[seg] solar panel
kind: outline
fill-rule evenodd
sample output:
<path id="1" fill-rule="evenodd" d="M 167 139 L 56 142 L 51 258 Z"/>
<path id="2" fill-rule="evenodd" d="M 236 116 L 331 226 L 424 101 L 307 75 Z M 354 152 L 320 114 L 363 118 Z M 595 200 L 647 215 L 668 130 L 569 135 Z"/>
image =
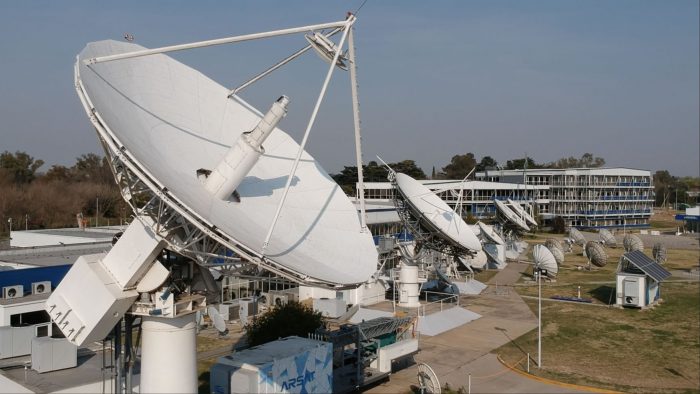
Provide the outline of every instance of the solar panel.
<path id="1" fill-rule="evenodd" d="M 655 261 L 647 256 L 642 251 L 637 250 L 624 254 L 623 258 L 627 260 L 646 274 L 658 282 L 660 282 L 671 276 L 671 273 L 666 270 Z"/>

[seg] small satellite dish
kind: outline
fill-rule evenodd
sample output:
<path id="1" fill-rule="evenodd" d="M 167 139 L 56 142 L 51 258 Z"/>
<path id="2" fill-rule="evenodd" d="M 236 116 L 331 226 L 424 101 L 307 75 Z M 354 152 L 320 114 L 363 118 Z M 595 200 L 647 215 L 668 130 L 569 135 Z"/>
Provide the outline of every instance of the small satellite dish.
<path id="1" fill-rule="evenodd" d="M 637 250 L 642 251 L 644 250 L 644 246 L 642 240 L 637 236 L 633 234 L 626 234 L 623 240 L 623 245 L 626 253 L 632 252 Z"/>
<path id="2" fill-rule="evenodd" d="M 439 197 L 425 186 L 408 175 L 401 173 L 393 173 L 394 181 L 398 192 L 407 204 L 414 218 L 418 220 L 420 224 L 431 232 L 450 243 L 453 247 L 463 250 L 477 251 L 482 249 L 481 243 L 469 226 L 465 223 L 463 219 Z"/>
<path id="3" fill-rule="evenodd" d="M 558 265 L 562 265 L 565 259 L 565 257 L 564 252 L 560 249 L 556 247 L 550 247 L 545 244 L 545 245 L 555 258 L 556 261 Z"/>
<path id="4" fill-rule="evenodd" d="M 571 227 L 569 231 L 569 236 L 574 242 L 580 246 L 584 247 L 587 241 L 581 232 L 577 229 L 573 227 Z"/>
<path id="5" fill-rule="evenodd" d="M 532 252 L 533 256 L 533 260 L 535 264 L 536 269 L 546 270 L 547 276 L 553 278 L 557 276 L 558 270 L 558 265 L 556 260 L 554 256 L 551 252 L 546 246 L 542 245 L 535 245 Z"/>
<path id="6" fill-rule="evenodd" d="M 441 394 L 441 387 L 437 376 L 433 369 L 427 364 L 422 363 L 418 365 L 418 374 L 417 372 L 419 387 L 421 393 L 432 394 Z"/>
<path id="7" fill-rule="evenodd" d="M 207 313 L 212 321 L 215 328 L 216 328 L 220 335 L 224 335 L 228 334 L 228 329 L 227 329 L 225 321 L 217 309 L 215 305 L 209 305 L 207 308 Z"/>
<path id="8" fill-rule="evenodd" d="M 666 246 L 662 243 L 659 242 L 654 244 L 652 251 L 652 255 L 655 261 L 659 264 L 663 264 L 666 262 L 667 258 L 667 250 Z"/>
<path id="9" fill-rule="evenodd" d="M 466 267 L 470 267 L 476 269 L 480 269 L 478 270 L 484 269 L 488 262 L 488 257 L 484 250 L 481 250 L 472 255 L 459 256 L 459 261 Z"/>
<path id="10" fill-rule="evenodd" d="M 602 267 L 607 264 L 608 256 L 605 250 L 602 245 L 596 242 L 588 241 L 585 246 L 585 252 L 589 262 L 598 267 Z"/>
<path id="11" fill-rule="evenodd" d="M 505 218 L 509 222 L 516 226 L 520 230 L 525 231 L 529 231 L 530 229 L 526 222 L 522 219 L 511 209 L 502 202 L 494 198 L 494 203 L 497 209 Z"/>
<path id="12" fill-rule="evenodd" d="M 602 243 L 606 246 L 614 248 L 617 247 L 617 241 L 615 237 L 609 230 L 605 229 L 600 229 L 599 232 L 599 236 Z"/>
<path id="13" fill-rule="evenodd" d="M 559 251 L 563 251 L 563 248 L 559 240 L 552 238 L 548 238 L 545 242 L 545 246 L 547 246 L 547 248 L 551 250 L 555 248 L 561 250 Z"/>
<path id="14" fill-rule="evenodd" d="M 534 218 L 518 203 L 513 202 L 511 199 L 507 199 L 507 201 L 510 207 L 522 218 L 528 223 L 529 223 L 534 226 L 537 226 L 538 224 Z"/>
<path id="15" fill-rule="evenodd" d="M 333 42 L 325 35 L 319 32 L 314 32 L 311 34 L 306 34 L 305 37 L 308 42 L 318 55 L 323 60 L 330 64 L 333 60 L 338 50 L 337 45 Z M 341 53 L 335 65 L 344 70 L 349 70 L 345 62 L 348 60 L 345 54 Z"/>
<path id="16" fill-rule="evenodd" d="M 496 233 L 492 226 L 487 225 L 479 221 L 477 224 L 479 228 L 481 233 L 485 238 L 493 243 L 500 245 L 504 245 L 505 241 Z"/>

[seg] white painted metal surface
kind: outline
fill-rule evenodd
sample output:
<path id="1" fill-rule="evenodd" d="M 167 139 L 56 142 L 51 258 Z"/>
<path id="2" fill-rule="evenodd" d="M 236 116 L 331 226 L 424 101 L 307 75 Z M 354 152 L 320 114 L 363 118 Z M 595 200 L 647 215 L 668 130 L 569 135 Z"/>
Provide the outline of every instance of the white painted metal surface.
<path id="1" fill-rule="evenodd" d="M 475 251 L 481 250 L 481 244 L 475 234 L 463 220 L 439 197 L 422 184 L 409 176 L 401 173 L 395 173 L 396 183 L 399 191 L 411 207 L 417 217 L 427 226 L 433 230 L 440 233 L 443 237 L 458 247 Z"/>
<path id="2" fill-rule="evenodd" d="M 482 235 L 492 242 L 500 245 L 504 245 L 505 241 L 495 231 L 492 226 L 487 225 L 484 223 L 479 221 L 477 224 L 480 230 Z"/>
<path id="3" fill-rule="evenodd" d="M 140 393 L 196 393 L 198 386 L 197 375 L 195 314 L 189 314 L 175 318 L 142 317 L 142 336 Z"/>
<path id="4" fill-rule="evenodd" d="M 534 226 L 537 226 L 538 224 L 534 218 L 518 203 L 515 202 L 510 199 L 507 199 L 507 203 L 508 202 L 510 207 L 522 218 L 528 223 L 529 223 Z"/>
<path id="5" fill-rule="evenodd" d="M 420 287 L 418 273 L 418 267 L 413 265 L 403 264 L 399 272 L 399 284 L 398 288 L 399 292 L 399 301 L 398 305 L 402 307 L 412 308 L 420 306 L 419 297 L 419 293 Z"/>
<path id="6" fill-rule="evenodd" d="M 558 266 L 555 258 L 548 248 L 543 245 L 535 245 L 532 252 L 533 256 L 533 260 L 536 268 L 547 270 L 547 276 L 552 277 L 556 277 L 558 270 Z"/>
<path id="7" fill-rule="evenodd" d="M 186 215 L 222 232 L 231 245 L 240 245 L 253 255 L 262 256 L 257 251 L 280 200 L 285 180 L 299 147 L 285 132 L 275 128 L 265 143 L 265 152 L 238 187 L 241 202 L 223 201 L 211 196 L 197 179 L 196 171 L 201 168 L 214 168 L 240 134 L 251 129 L 260 121 L 261 115 L 238 97 L 227 99 L 228 91 L 200 73 L 164 55 L 156 55 L 88 65 L 83 60 L 135 51 L 143 48 L 137 45 L 113 41 L 90 43 L 80 54 L 78 82 L 94 112 L 105 126 L 99 136 L 114 143 L 127 158 L 177 200 Z M 365 281 L 374 272 L 377 254 L 369 232 L 362 232 L 355 208 L 337 185 L 308 154 L 304 152 L 291 183 L 288 196 L 266 253 L 267 258 L 288 269 L 313 279 L 340 284 L 351 284 Z"/>
<path id="8" fill-rule="evenodd" d="M 502 213 L 506 218 L 509 221 L 521 229 L 525 231 L 529 231 L 530 229 L 526 222 L 522 219 L 511 209 L 502 202 L 494 198 L 494 202 L 498 211 Z"/>

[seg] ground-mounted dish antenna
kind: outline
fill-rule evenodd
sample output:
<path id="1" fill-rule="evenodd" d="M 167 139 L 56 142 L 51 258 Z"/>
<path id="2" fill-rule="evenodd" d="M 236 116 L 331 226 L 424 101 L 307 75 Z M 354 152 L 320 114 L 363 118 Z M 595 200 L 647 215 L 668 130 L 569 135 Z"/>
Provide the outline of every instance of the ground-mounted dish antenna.
<path id="1" fill-rule="evenodd" d="M 506 243 L 499 234 L 495 231 L 493 227 L 486 224 L 480 221 L 477 224 L 480 230 L 480 233 L 489 241 L 498 245 L 503 245 Z"/>
<path id="2" fill-rule="evenodd" d="M 559 240 L 558 240 L 554 238 L 547 238 L 545 241 L 545 245 L 548 249 L 552 250 L 554 248 L 558 249 L 563 252 L 563 248 Z"/>
<path id="3" fill-rule="evenodd" d="M 520 217 L 527 223 L 533 226 L 537 226 L 538 224 L 536 220 L 518 203 L 515 202 L 510 199 L 507 199 L 508 206 Z"/>
<path id="4" fill-rule="evenodd" d="M 615 237 L 609 230 L 605 229 L 600 229 L 599 231 L 599 235 L 601 243 L 607 247 L 617 248 L 617 241 Z"/>
<path id="5" fill-rule="evenodd" d="M 421 393 L 432 394 L 441 394 L 441 387 L 437 375 L 431 367 L 428 364 L 422 363 L 418 365 L 418 370 L 417 375 L 418 379 L 419 389 Z"/>
<path id="6" fill-rule="evenodd" d="M 623 246 L 626 253 L 638 250 L 643 252 L 644 248 L 643 241 L 637 236 L 633 234 L 626 234 L 623 240 Z"/>
<path id="7" fill-rule="evenodd" d="M 476 254 L 470 255 L 460 256 L 459 259 L 465 267 L 474 269 L 481 270 L 485 268 L 488 262 L 488 257 L 484 249 L 475 253 Z"/>
<path id="8" fill-rule="evenodd" d="M 548 248 L 544 245 L 534 245 L 532 253 L 533 257 L 533 261 L 536 269 L 541 270 L 546 270 L 548 278 L 556 278 L 558 271 L 558 265 L 556 260 L 554 256 Z"/>
<path id="9" fill-rule="evenodd" d="M 603 267 L 607 264 L 608 256 L 603 246 L 596 242 L 590 241 L 586 243 L 584 250 L 587 258 L 589 262 L 589 267 L 591 263 L 592 264 L 598 267 Z"/>
<path id="10" fill-rule="evenodd" d="M 666 262 L 667 258 L 667 250 L 666 246 L 662 243 L 660 242 L 656 242 L 658 243 L 655 243 L 652 249 L 652 256 L 657 263 L 659 264 L 663 264 Z"/>
<path id="11" fill-rule="evenodd" d="M 505 204 L 499 200 L 493 199 L 494 203 L 497 209 L 497 211 L 503 219 L 503 225 L 506 226 L 515 228 L 518 231 L 529 231 L 530 229 L 526 222 L 520 217 L 511 209 Z"/>
<path id="12" fill-rule="evenodd" d="M 363 203 L 361 216 L 336 183 L 304 149 L 338 60 L 347 53 L 350 74 L 357 157 L 361 165 L 358 104 L 352 27 L 356 18 L 352 14 L 342 21 L 151 49 L 127 42 L 105 41 L 90 43 L 78 56 L 75 67 L 75 86 L 82 103 L 97 132 L 124 198 L 134 211 L 135 219 L 108 254 L 101 256 L 81 256 L 46 303 L 46 310 L 68 340 L 77 345 L 104 338 L 127 313 L 142 318 L 141 392 L 194 392 L 197 388 L 194 314 L 206 307 L 206 298 L 189 287 L 193 262 L 206 267 L 222 260 L 230 273 L 256 266 L 291 280 L 315 286 L 342 288 L 363 283 L 376 271 L 377 251 L 365 224 Z M 277 127 L 289 108 L 290 100 L 281 94 L 266 113 L 259 112 L 237 95 L 240 91 L 312 47 L 308 46 L 237 88 L 227 89 L 195 70 L 165 55 L 169 52 L 295 34 L 313 33 L 327 29 L 342 33 L 300 144 Z M 177 259 L 157 260 L 166 248 L 187 259 L 182 265 Z M 342 52 L 347 39 L 347 52 Z"/>
<path id="13" fill-rule="evenodd" d="M 422 184 L 406 174 L 389 171 L 389 179 L 397 190 L 395 204 L 402 220 L 423 245 L 436 250 L 444 251 L 451 250 L 453 254 L 459 255 L 472 251 L 478 251 L 482 249 L 480 241 L 471 229 L 460 216 L 432 191 Z"/>
<path id="14" fill-rule="evenodd" d="M 555 259 L 558 265 L 562 265 L 563 264 L 565 259 L 565 255 L 563 251 L 559 248 L 554 246 L 548 246 L 546 243 L 545 245 L 550 252 L 551 252 Z"/>
<path id="15" fill-rule="evenodd" d="M 576 244 L 582 247 L 586 246 L 586 240 L 582 233 L 577 229 L 573 227 L 571 227 L 569 231 L 569 238 Z"/>

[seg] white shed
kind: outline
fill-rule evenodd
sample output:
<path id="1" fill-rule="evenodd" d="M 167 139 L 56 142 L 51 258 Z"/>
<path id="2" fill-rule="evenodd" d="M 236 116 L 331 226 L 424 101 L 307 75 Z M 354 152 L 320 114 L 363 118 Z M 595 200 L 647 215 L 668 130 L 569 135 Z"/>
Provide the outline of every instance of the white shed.
<path id="1" fill-rule="evenodd" d="M 642 251 L 636 250 L 622 255 L 617 270 L 617 292 L 616 304 L 622 306 L 644 308 L 657 302 L 661 298 L 660 283 L 671 275 L 669 272 L 659 265 L 656 261 L 645 255 Z"/>

